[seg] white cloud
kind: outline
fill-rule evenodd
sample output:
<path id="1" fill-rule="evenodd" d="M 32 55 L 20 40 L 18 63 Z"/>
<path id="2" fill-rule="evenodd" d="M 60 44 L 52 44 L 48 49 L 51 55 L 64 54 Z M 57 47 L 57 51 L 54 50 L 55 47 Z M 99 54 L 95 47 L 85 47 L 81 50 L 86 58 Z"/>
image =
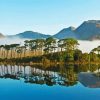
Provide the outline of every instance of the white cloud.
<path id="1" fill-rule="evenodd" d="M 100 40 L 90 41 L 85 41 L 79 40 L 79 45 L 80 43 L 79 48 L 81 50 L 83 51 L 81 52 L 88 52 L 88 53 L 94 48 L 95 48 L 100 45 Z"/>
<path id="2" fill-rule="evenodd" d="M 15 43 L 19 44 L 23 44 L 26 39 L 22 39 L 17 37 L 18 38 L 4 38 L 0 39 L 0 45 L 11 44 L 17 44 Z"/>

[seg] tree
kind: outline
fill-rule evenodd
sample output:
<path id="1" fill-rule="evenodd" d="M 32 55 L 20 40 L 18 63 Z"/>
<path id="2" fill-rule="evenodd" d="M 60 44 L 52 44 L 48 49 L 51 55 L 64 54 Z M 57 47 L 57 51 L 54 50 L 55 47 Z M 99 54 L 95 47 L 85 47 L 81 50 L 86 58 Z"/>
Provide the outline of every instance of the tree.
<path id="1" fill-rule="evenodd" d="M 89 54 L 90 58 L 91 63 L 92 62 L 96 62 L 98 59 L 98 58 L 97 54 L 91 51 Z"/>
<path id="2" fill-rule="evenodd" d="M 91 52 L 96 53 L 97 52 L 97 48 L 95 48 L 91 50 Z"/>
<path id="3" fill-rule="evenodd" d="M 0 54 L 2 59 L 3 57 L 3 50 L 4 52 L 3 48 L 4 50 L 4 45 L 0 45 Z"/>
<path id="4" fill-rule="evenodd" d="M 6 58 L 8 58 L 10 47 L 11 49 L 10 45 L 5 45 L 4 48 L 6 51 Z"/>
<path id="5" fill-rule="evenodd" d="M 11 58 L 14 57 L 15 57 L 16 46 L 17 47 L 21 44 L 11 44 L 10 46 L 11 54 Z"/>
<path id="6" fill-rule="evenodd" d="M 55 51 L 56 45 L 56 39 L 52 38 L 54 37 L 51 37 L 47 38 L 44 45 L 46 47 L 44 49 L 45 53 L 51 53 Z"/>
<path id="7" fill-rule="evenodd" d="M 22 48 L 24 48 L 20 46 L 16 48 L 16 51 L 18 55 L 18 58 L 21 58 L 22 56 L 23 49 L 22 51 Z"/>
<path id="8" fill-rule="evenodd" d="M 82 56 L 82 51 L 78 49 L 77 48 L 74 52 L 74 61 L 80 61 L 80 60 Z"/>
<path id="9" fill-rule="evenodd" d="M 43 54 L 43 50 L 45 41 L 44 39 L 36 39 L 36 45 L 35 43 L 36 47 L 36 48 L 39 52 L 40 51 L 38 55 L 42 55 Z"/>
<path id="10" fill-rule="evenodd" d="M 66 45 L 62 42 L 64 42 L 62 38 L 61 40 L 58 41 L 58 51 L 59 53 L 59 49 L 60 47 L 60 52 L 62 52 L 65 46 Z"/>
<path id="11" fill-rule="evenodd" d="M 36 44 L 36 40 L 30 40 L 29 43 L 29 47 L 31 51 L 34 51 L 34 55 L 36 55 L 36 48 L 37 50 Z"/>
<path id="12" fill-rule="evenodd" d="M 97 47 L 98 57 L 100 54 L 100 46 Z"/>
<path id="13" fill-rule="evenodd" d="M 68 51 L 77 49 L 77 47 L 79 44 L 77 40 L 72 38 L 67 38 L 62 40 L 64 41 L 63 44 L 65 45 L 65 49 Z"/>
<path id="14" fill-rule="evenodd" d="M 85 61 L 87 63 L 89 60 L 89 54 L 87 53 L 83 53 L 81 58 L 80 61 L 84 63 Z"/>
<path id="15" fill-rule="evenodd" d="M 72 38 L 65 38 L 67 39 L 63 39 L 63 44 L 65 47 L 65 51 L 66 49 L 67 55 L 66 60 L 69 61 L 73 61 L 74 59 L 74 52 L 78 47 L 79 44 L 77 40 Z"/>

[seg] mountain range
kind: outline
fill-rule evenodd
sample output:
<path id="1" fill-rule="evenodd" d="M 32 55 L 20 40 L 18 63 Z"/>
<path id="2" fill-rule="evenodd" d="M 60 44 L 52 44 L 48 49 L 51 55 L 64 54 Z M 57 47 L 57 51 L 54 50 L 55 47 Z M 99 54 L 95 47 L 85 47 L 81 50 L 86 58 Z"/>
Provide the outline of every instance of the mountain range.
<path id="1" fill-rule="evenodd" d="M 31 39 L 32 39 L 47 38 L 51 36 L 58 39 L 71 38 L 73 38 L 81 40 L 96 40 L 96 39 L 100 40 L 100 20 L 87 20 L 89 21 L 84 21 L 80 26 L 76 28 L 72 26 L 71 26 L 67 28 L 62 29 L 62 30 L 57 33 L 53 35 L 44 35 L 46 34 L 31 31 L 27 31 L 14 35 L 4 36 L 1 32 L 0 34 L 0 38 L 9 37 L 9 38 L 13 37 L 17 37 Z"/>
<path id="2" fill-rule="evenodd" d="M 41 33 L 30 31 L 25 31 L 25 32 L 14 35 L 10 35 L 8 36 L 9 38 L 12 37 L 16 37 L 28 39 L 35 39 L 46 38 L 50 37 L 50 35 L 46 35 Z"/>
<path id="3" fill-rule="evenodd" d="M 81 24 L 75 31 L 77 38 L 81 40 L 87 40 L 96 39 L 100 39 L 100 20 L 88 20 L 90 21 L 86 21 Z"/>

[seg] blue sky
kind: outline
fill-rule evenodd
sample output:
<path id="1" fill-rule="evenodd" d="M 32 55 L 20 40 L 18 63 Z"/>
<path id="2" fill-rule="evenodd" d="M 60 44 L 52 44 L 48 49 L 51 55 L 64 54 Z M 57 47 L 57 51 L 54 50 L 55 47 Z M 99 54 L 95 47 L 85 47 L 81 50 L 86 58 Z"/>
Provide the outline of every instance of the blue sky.
<path id="1" fill-rule="evenodd" d="M 100 18 L 100 0 L 0 0 L 0 32 L 4 34 L 4 35 L 15 34 L 25 31 L 27 31 L 29 30 L 43 33 L 48 34 L 54 34 L 61 30 L 62 29 L 70 26 L 74 26 L 76 27 L 80 25 L 83 21 L 88 20 L 94 20 L 92 19 L 99 20 Z"/>

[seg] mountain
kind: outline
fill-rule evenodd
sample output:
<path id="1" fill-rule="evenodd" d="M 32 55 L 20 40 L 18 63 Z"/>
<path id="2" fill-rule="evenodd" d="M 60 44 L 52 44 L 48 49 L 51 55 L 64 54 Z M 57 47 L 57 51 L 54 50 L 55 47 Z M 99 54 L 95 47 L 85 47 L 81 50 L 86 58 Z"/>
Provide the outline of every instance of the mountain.
<path id="1" fill-rule="evenodd" d="M 54 35 L 52 36 L 55 38 L 61 39 L 66 38 L 76 38 L 75 33 L 74 32 L 75 28 L 71 26 L 72 27 L 65 28 L 61 30 L 61 31 Z"/>
<path id="2" fill-rule="evenodd" d="M 83 22 L 75 31 L 77 38 L 81 40 L 87 40 L 100 39 L 100 20 L 90 20 Z"/>
<path id="3" fill-rule="evenodd" d="M 84 21 L 80 26 L 75 29 L 75 28 L 71 26 L 72 27 L 65 28 L 58 32 L 57 34 L 53 35 L 52 36 L 53 37 L 58 39 L 71 38 L 75 38 L 81 40 L 100 40 L 100 20 L 87 20 L 89 21 Z M 32 39 L 47 38 L 51 36 L 51 35 L 46 35 L 41 33 L 31 31 L 27 31 L 14 35 L 6 36 L 10 38 L 13 37 L 18 37 L 28 39 Z M 0 33 L 0 37 L 3 38 L 1 37 L 6 37 Z"/>
<path id="4" fill-rule="evenodd" d="M 100 40 L 100 20 L 87 20 L 89 21 L 84 21 L 79 27 L 75 29 L 74 27 L 65 28 L 53 36 L 54 37 L 59 39 L 68 38 L 75 38 L 81 40 Z"/>
<path id="5" fill-rule="evenodd" d="M 0 34 L 0 38 L 4 38 L 5 37 L 1 32 Z"/>
<path id="6" fill-rule="evenodd" d="M 30 31 L 26 31 L 15 35 L 8 36 L 11 37 L 16 37 L 29 39 L 36 39 L 43 38 L 47 38 L 51 35 L 46 35 L 41 33 Z"/>

